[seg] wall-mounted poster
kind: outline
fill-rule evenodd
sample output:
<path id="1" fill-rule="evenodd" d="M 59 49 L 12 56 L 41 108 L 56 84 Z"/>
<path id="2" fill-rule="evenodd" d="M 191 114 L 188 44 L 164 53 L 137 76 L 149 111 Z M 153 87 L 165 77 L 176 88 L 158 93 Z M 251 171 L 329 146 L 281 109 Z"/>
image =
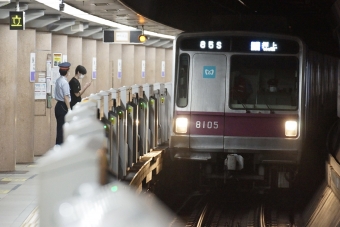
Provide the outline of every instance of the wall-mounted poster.
<path id="1" fill-rule="evenodd" d="M 35 83 L 35 99 L 46 99 L 46 83 Z"/>
<path id="2" fill-rule="evenodd" d="M 145 60 L 142 60 L 142 78 L 145 78 Z"/>
<path id="3" fill-rule="evenodd" d="M 96 57 L 93 57 L 92 62 L 92 79 L 96 79 Z"/>
<path id="4" fill-rule="evenodd" d="M 162 61 L 161 64 L 161 77 L 165 77 L 165 61 Z"/>
<path id="5" fill-rule="evenodd" d="M 118 71 L 117 78 L 120 79 L 122 78 L 122 60 L 120 59 L 118 59 L 118 68 L 117 66 Z"/>
<path id="6" fill-rule="evenodd" d="M 36 62 L 35 57 L 35 53 L 30 53 L 30 82 L 35 82 L 35 60 Z"/>
<path id="7" fill-rule="evenodd" d="M 53 67 L 58 67 L 59 64 L 62 63 L 62 54 L 60 53 L 53 53 Z"/>

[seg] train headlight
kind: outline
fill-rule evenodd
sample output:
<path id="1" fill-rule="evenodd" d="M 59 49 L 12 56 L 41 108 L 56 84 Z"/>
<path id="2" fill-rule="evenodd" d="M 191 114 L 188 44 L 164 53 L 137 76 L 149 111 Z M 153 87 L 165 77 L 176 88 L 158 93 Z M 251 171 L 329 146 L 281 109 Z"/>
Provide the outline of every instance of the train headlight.
<path id="1" fill-rule="evenodd" d="M 176 119 L 175 130 L 176 133 L 187 133 L 188 119 L 184 117 L 180 117 Z"/>
<path id="2" fill-rule="evenodd" d="M 286 121 L 285 124 L 285 135 L 288 136 L 292 136 L 290 137 L 297 136 L 297 122 L 295 121 Z"/>

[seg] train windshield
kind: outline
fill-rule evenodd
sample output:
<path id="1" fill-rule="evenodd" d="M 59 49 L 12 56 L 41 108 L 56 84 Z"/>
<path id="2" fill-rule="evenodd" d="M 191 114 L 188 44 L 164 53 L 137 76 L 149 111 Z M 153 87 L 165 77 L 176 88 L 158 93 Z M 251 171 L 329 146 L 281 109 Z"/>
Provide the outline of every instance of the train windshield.
<path id="1" fill-rule="evenodd" d="M 229 107 L 232 109 L 244 109 L 248 110 L 257 109 L 267 109 L 271 111 L 276 110 L 297 110 L 298 98 L 299 62 L 297 57 L 291 56 L 284 56 L 234 55 L 231 58 L 230 72 Z"/>

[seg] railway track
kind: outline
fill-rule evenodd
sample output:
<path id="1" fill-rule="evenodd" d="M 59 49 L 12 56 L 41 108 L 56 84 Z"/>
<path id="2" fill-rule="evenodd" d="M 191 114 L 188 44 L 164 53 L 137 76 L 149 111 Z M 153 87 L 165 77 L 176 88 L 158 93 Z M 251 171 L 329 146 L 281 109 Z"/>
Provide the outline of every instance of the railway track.
<path id="1" fill-rule="evenodd" d="M 163 192 L 163 194 L 158 194 L 162 200 L 176 215 L 173 221 L 169 226 L 173 227 L 181 226 L 185 227 L 202 226 L 212 227 L 216 226 L 239 227 L 295 227 L 294 222 L 296 203 L 297 199 L 295 193 L 291 190 L 273 190 L 260 193 L 256 190 L 249 190 L 243 187 L 237 182 L 228 185 L 214 184 L 199 186 L 193 184 L 191 177 L 187 177 L 182 173 L 189 173 L 191 169 L 180 166 L 180 172 L 172 171 L 162 173 L 167 173 L 167 179 L 178 180 L 176 181 L 159 181 L 156 188 L 158 192 Z"/>
<path id="2" fill-rule="evenodd" d="M 196 204 L 192 203 L 191 207 L 192 211 L 190 215 L 183 218 L 185 221 L 185 227 L 223 227 L 221 226 L 230 227 L 294 227 L 293 221 L 290 217 L 289 212 L 285 207 L 282 207 L 278 204 L 270 204 L 264 201 L 244 198 L 245 199 L 233 198 L 222 199 L 224 200 L 213 198 L 207 195 L 197 198 Z"/>

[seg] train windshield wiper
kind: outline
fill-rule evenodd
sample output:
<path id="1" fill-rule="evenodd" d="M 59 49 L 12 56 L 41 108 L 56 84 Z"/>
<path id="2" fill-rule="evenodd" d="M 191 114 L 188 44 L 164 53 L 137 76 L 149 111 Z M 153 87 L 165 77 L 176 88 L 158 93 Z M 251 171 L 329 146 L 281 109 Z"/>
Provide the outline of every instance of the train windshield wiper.
<path id="1" fill-rule="evenodd" d="M 274 110 L 271 109 L 267 103 L 267 97 L 265 97 L 264 100 L 264 105 L 265 103 L 267 107 L 270 112 L 270 113 L 274 113 Z"/>
<path id="2" fill-rule="evenodd" d="M 238 100 L 246 111 L 246 113 L 250 113 L 250 109 L 249 111 L 246 106 L 248 104 L 244 104 L 242 101 L 242 99 L 238 99 Z"/>
<path id="3" fill-rule="evenodd" d="M 270 111 L 270 113 L 274 113 L 274 110 L 271 109 L 267 103 L 266 104 L 267 107 Z"/>

